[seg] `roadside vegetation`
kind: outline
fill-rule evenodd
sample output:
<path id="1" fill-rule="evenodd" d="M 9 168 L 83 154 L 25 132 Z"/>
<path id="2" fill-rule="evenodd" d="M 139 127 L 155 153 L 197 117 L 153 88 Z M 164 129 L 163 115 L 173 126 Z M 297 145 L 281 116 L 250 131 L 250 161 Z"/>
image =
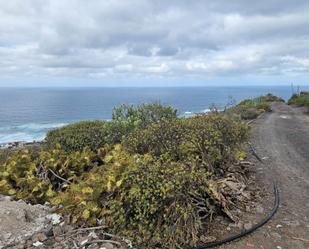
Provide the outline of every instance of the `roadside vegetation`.
<path id="1" fill-rule="evenodd" d="M 293 94 L 289 100 L 288 99 L 288 103 L 289 105 L 302 106 L 307 107 L 307 113 L 309 113 L 309 92 L 301 92 L 298 94 Z"/>
<path id="2" fill-rule="evenodd" d="M 34 204 L 48 202 L 57 207 L 59 212 L 68 217 L 71 223 L 81 227 L 105 224 L 109 232 L 128 238 L 138 247 L 182 248 L 189 245 L 193 246 L 200 242 L 207 226 L 215 216 L 220 214 L 235 220 L 233 210 L 242 209 L 249 197 L 243 193 L 247 171 L 246 164 L 242 162 L 246 155 L 243 151 L 243 143 L 249 139 L 250 128 L 239 119 L 255 118 L 262 111 L 270 111 L 270 101 L 279 100 L 270 94 L 257 99 L 246 100 L 224 112 L 213 112 L 188 118 L 178 118 L 176 109 L 156 103 L 140 105 L 136 107 L 123 105 L 114 109 L 112 121 L 84 121 L 51 131 L 47 134 L 46 143 L 39 148 L 28 148 L 11 152 L 0 157 L 0 194 L 9 195 L 17 199 L 22 199 Z M 252 108 L 257 115 L 246 115 Z"/>
<path id="3" fill-rule="evenodd" d="M 282 98 L 275 96 L 269 93 L 269 94 L 251 99 L 247 99 L 242 101 L 238 104 L 232 107 L 225 110 L 226 113 L 230 115 L 237 116 L 241 119 L 248 120 L 257 118 L 258 116 L 264 112 L 271 112 L 271 103 L 274 102 L 285 102 Z"/>

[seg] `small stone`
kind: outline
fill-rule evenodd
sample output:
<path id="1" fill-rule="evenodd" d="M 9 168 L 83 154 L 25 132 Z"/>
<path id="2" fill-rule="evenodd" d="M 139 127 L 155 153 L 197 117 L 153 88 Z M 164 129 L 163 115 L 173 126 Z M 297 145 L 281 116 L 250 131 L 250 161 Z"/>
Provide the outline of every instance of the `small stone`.
<path id="1" fill-rule="evenodd" d="M 244 225 L 242 222 L 239 222 L 236 224 L 239 229 L 243 229 Z"/>
<path id="2" fill-rule="evenodd" d="M 244 224 L 244 229 L 247 230 L 248 230 L 252 228 L 252 223 L 250 222 Z"/>
<path id="3" fill-rule="evenodd" d="M 62 219 L 62 216 L 58 214 L 50 214 L 45 217 L 50 220 L 53 225 L 56 225 L 60 223 Z"/>
<path id="4" fill-rule="evenodd" d="M 283 226 L 279 224 L 275 227 L 278 228 L 282 228 Z"/>
<path id="5" fill-rule="evenodd" d="M 80 244 L 81 244 L 81 246 L 85 245 L 88 241 L 88 239 L 83 240 Z"/>
<path id="6" fill-rule="evenodd" d="M 47 226 L 44 230 L 47 237 L 52 237 L 54 235 L 53 232 L 53 228 L 50 224 L 50 226 Z"/>
<path id="7" fill-rule="evenodd" d="M 281 221 L 288 226 L 295 227 L 299 226 L 300 224 L 300 222 L 296 220 L 292 220 L 294 221 Z"/>
<path id="8" fill-rule="evenodd" d="M 264 213 L 264 208 L 261 206 L 257 206 L 256 208 L 256 212 L 260 214 Z"/>
<path id="9" fill-rule="evenodd" d="M 116 248 L 112 245 L 114 244 L 109 243 L 105 243 L 103 244 L 102 244 L 101 248 L 110 249 L 114 249 Z"/>
<path id="10" fill-rule="evenodd" d="M 57 226 L 55 227 L 53 227 L 53 235 L 56 237 L 63 234 L 62 229 L 61 227 Z"/>
<path id="11" fill-rule="evenodd" d="M 37 240 L 34 244 L 33 242 L 33 246 L 38 247 L 44 244 L 38 241 Z"/>
<path id="12" fill-rule="evenodd" d="M 4 239 L 8 240 L 6 239 L 9 239 L 12 235 L 12 233 L 5 233 L 4 237 L 3 235 Z"/>
<path id="13" fill-rule="evenodd" d="M 270 234 L 272 235 L 271 236 L 277 239 L 281 239 L 282 236 L 278 233 L 274 232 Z"/>
<path id="14" fill-rule="evenodd" d="M 38 233 L 32 236 L 32 238 L 33 241 L 40 241 L 41 242 L 47 240 L 47 236 L 43 233 Z"/>

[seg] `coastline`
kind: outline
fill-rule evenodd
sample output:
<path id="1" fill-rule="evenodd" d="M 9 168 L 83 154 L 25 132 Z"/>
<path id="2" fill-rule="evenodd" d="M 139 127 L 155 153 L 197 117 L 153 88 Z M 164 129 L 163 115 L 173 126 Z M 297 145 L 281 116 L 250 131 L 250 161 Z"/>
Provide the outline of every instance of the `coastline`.
<path id="1" fill-rule="evenodd" d="M 39 141 L 34 141 L 30 142 L 24 141 L 17 141 L 5 143 L 0 143 L 0 150 L 11 149 L 20 149 L 28 146 L 39 145 L 40 145 L 45 141 L 43 140 Z"/>

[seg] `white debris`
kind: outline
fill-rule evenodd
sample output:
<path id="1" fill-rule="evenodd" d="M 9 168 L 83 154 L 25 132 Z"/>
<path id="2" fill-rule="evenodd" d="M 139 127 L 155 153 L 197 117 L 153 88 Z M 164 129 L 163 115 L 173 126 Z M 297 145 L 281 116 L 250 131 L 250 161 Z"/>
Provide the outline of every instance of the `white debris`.
<path id="1" fill-rule="evenodd" d="M 60 223 L 62 219 L 62 216 L 58 214 L 49 214 L 48 216 L 47 214 L 47 219 L 49 219 L 53 225 L 56 225 Z"/>
<path id="2" fill-rule="evenodd" d="M 88 239 L 86 239 L 82 241 L 81 243 L 82 247 L 84 245 L 88 242 Z"/>
<path id="3" fill-rule="evenodd" d="M 39 241 L 38 241 L 34 243 L 33 242 L 33 246 L 38 247 L 44 244 Z"/>
<path id="4" fill-rule="evenodd" d="M 90 237 L 96 239 L 98 238 L 97 234 L 93 231 L 89 233 L 88 237 Z"/>

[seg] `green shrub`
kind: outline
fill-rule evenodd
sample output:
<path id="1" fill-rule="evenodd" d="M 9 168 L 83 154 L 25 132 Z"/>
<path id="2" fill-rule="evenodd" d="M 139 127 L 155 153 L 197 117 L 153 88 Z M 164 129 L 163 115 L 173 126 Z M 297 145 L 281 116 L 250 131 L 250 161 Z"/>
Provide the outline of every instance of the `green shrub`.
<path id="1" fill-rule="evenodd" d="M 77 151 L 82 151 L 86 147 L 94 151 L 106 144 L 106 121 L 79 121 L 81 122 L 74 123 L 61 128 L 55 129 L 48 132 L 45 140 L 49 148 L 54 148 L 58 143 L 61 147 L 61 148 L 68 152 Z"/>
<path id="2" fill-rule="evenodd" d="M 241 143 L 247 139 L 249 131 L 246 125 L 221 113 L 213 113 L 186 119 L 178 119 L 173 109 L 154 104 L 136 107 L 122 107 L 114 112 L 113 120 L 109 122 L 94 121 L 82 122 L 52 131 L 47 136 L 48 147 L 44 147 L 40 150 L 22 150 L 14 152 L 0 167 L 0 194 L 5 194 L 34 203 L 43 203 L 47 201 L 58 207 L 58 211 L 65 215 L 69 215 L 73 223 L 81 226 L 94 225 L 102 222 L 115 234 L 128 237 L 138 247 L 182 248 L 189 245 L 194 246 L 205 232 L 205 227 L 214 214 L 223 213 L 232 218 L 229 207 L 237 205 L 236 200 L 240 190 L 229 187 L 227 183 L 230 178 L 230 169 L 237 159 L 245 155 L 239 151 Z M 122 141 L 122 144 L 113 144 L 117 141 Z M 161 109 L 166 114 L 161 114 Z"/>
<path id="3" fill-rule="evenodd" d="M 238 150 L 241 144 L 249 138 L 249 127 L 246 125 L 235 121 L 223 115 L 217 114 L 211 114 L 207 115 L 201 115 L 187 120 L 184 143 L 183 147 L 187 148 L 181 151 L 185 151 L 184 158 L 199 158 L 202 164 L 208 171 L 217 174 L 215 175 L 222 174 L 224 170 L 224 166 L 234 160 L 235 151 Z"/>
<path id="4" fill-rule="evenodd" d="M 147 127 L 149 124 L 172 120 L 177 119 L 177 110 L 169 106 L 165 106 L 158 103 L 151 103 L 147 104 L 142 104 L 138 106 L 127 105 L 123 105 L 119 106 L 114 109 L 112 117 L 112 121 L 107 124 L 107 128 L 108 132 L 107 139 L 110 144 L 115 144 L 121 142 L 124 137 L 134 130 Z"/>
<path id="5" fill-rule="evenodd" d="M 74 182 L 85 172 L 96 165 L 94 162 L 98 161 L 98 157 L 90 151 L 86 149 L 81 152 L 75 152 L 68 154 L 59 148 L 51 150 L 36 152 L 30 151 L 26 149 L 15 152 L 5 164 L 0 167 L 0 194 L 10 195 L 33 203 L 43 203 L 53 197 L 57 192 L 67 188 L 68 186 L 68 182 Z"/>
<path id="6" fill-rule="evenodd" d="M 182 143 L 184 142 L 184 135 L 186 131 L 185 126 L 185 120 L 181 119 L 176 119 L 172 121 L 167 121 L 156 123 L 150 125 L 144 129 L 139 129 L 134 132 L 130 134 L 123 140 L 123 144 L 130 152 L 135 153 L 144 154 L 149 153 L 156 157 L 159 157 L 163 155 L 167 155 L 171 159 L 177 160 L 180 158 L 181 154 L 180 148 Z"/>
<path id="7" fill-rule="evenodd" d="M 271 108 L 270 104 L 266 102 L 260 102 L 262 103 L 258 103 L 256 107 L 257 109 L 263 111 L 267 112 L 271 112 L 272 111 Z"/>
<path id="8" fill-rule="evenodd" d="M 153 124 L 144 129 L 138 130 L 132 133 L 124 139 L 123 144 L 130 152 L 142 154 L 149 153 L 156 157 L 162 157 L 174 160 L 201 160 L 207 169 L 213 172 L 215 168 L 231 159 L 233 151 L 237 149 L 240 144 L 248 138 L 248 127 L 223 115 L 212 113 L 214 114 L 202 115 L 187 119 L 183 119 L 167 122 L 162 122 L 158 124 Z"/>
<path id="9" fill-rule="evenodd" d="M 150 124 L 159 122 L 164 121 L 172 120 L 177 118 L 177 110 L 169 106 L 165 106 L 159 103 L 151 103 L 147 104 L 142 104 L 135 107 L 131 105 L 122 105 L 114 109 L 112 117 L 112 120 L 125 122 L 135 127 L 144 128 Z"/>
<path id="10" fill-rule="evenodd" d="M 164 121 L 172 120 L 177 118 L 177 111 L 171 107 L 162 105 L 158 103 L 152 103 L 148 104 L 143 104 L 136 107 L 129 105 L 122 105 L 115 108 L 113 112 L 111 121 L 83 121 L 71 124 L 64 127 L 49 131 L 46 137 L 46 143 L 49 148 L 54 148 L 58 143 L 66 152 L 78 151 L 82 151 L 84 147 L 88 147 L 93 151 L 94 151 L 102 147 L 106 144 L 115 144 L 120 143 L 125 136 L 136 129 L 143 128 L 152 123 L 157 123 Z"/>
<path id="11" fill-rule="evenodd" d="M 295 94 L 293 94 L 289 100 L 288 103 L 289 105 L 304 106 L 309 106 L 309 95 L 305 94 L 299 94 L 301 95 Z"/>
<path id="12" fill-rule="evenodd" d="M 151 247 L 159 246 L 162 248 L 182 248 L 189 245 L 195 245 L 198 240 L 206 221 L 206 217 L 210 217 L 215 211 L 216 206 L 214 198 L 210 197 L 208 185 L 209 174 L 202 170 L 179 163 L 162 163 L 158 161 L 140 160 L 124 177 L 118 193 L 112 201 L 108 204 L 106 220 L 108 224 L 114 227 L 114 232 L 118 234 L 132 238 L 134 242 L 140 245 Z"/>
<path id="13" fill-rule="evenodd" d="M 238 104 L 237 105 L 226 110 L 225 111 L 226 114 L 239 116 L 241 119 L 248 120 L 257 118 L 261 113 L 266 112 L 271 112 L 271 102 L 285 102 L 282 98 L 275 96 L 271 94 L 267 94 L 267 95 L 251 99 L 247 99 L 242 101 Z"/>
<path id="14" fill-rule="evenodd" d="M 263 96 L 259 97 L 261 103 L 262 102 L 285 102 L 284 99 L 283 99 L 280 97 L 273 95 L 270 93 L 267 94 Z"/>

